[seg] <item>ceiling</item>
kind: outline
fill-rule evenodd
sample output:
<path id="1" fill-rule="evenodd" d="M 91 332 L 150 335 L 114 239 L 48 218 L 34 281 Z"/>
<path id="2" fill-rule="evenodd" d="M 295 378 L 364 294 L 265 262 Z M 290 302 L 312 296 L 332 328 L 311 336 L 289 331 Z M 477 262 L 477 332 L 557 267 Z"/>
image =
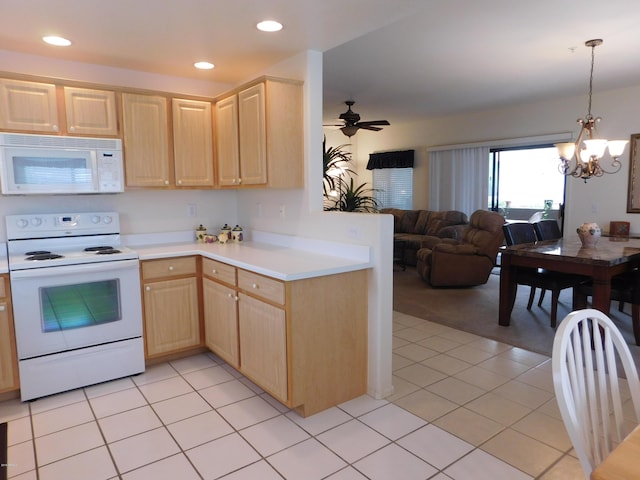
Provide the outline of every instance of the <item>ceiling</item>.
<path id="1" fill-rule="evenodd" d="M 223 83 L 233 85 L 244 81 L 266 67 L 305 49 L 324 51 L 324 100 L 325 120 L 334 119 L 345 110 L 344 100 L 356 100 L 354 108 L 365 120 L 389 119 L 392 123 L 420 118 L 495 108 L 559 96 L 587 94 L 591 50 L 583 45 L 586 40 L 603 37 L 605 43 L 596 49 L 593 92 L 640 84 L 640 63 L 636 56 L 639 43 L 640 5 L 636 0 L 600 1 L 586 0 L 539 0 L 533 3 L 508 0 L 254 0 L 108 0 L 0 0 L 4 20 L 0 35 L 0 45 L 3 50 Z M 285 25 L 282 31 L 269 34 L 257 31 L 254 24 L 264 19 L 276 19 Z M 72 47 L 60 48 L 43 44 L 42 35 L 59 34 L 73 41 Z M 192 63 L 205 59 L 217 65 L 212 71 L 197 71 Z M 597 95 L 592 109 L 597 113 Z"/>

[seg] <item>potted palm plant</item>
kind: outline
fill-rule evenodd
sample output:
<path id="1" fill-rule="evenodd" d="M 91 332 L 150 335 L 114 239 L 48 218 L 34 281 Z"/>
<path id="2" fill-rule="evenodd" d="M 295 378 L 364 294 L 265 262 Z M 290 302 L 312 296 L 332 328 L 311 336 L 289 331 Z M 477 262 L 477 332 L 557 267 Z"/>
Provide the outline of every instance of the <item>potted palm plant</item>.
<path id="1" fill-rule="evenodd" d="M 352 176 L 357 174 L 350 168 L 351 154 L 343 149 L 348 145 L 341 145 L 337 147 L 326 147 L 326 137 L 323 141 L 323 162 L 324 166 L 323 183 L 323 194 L 325 201 L 324 210 L 329 211 L 372 212 L 378 212 L 378 203 L 373 195 L 375 190 L 366 187 L 366 182 L 356 187 Z"/>

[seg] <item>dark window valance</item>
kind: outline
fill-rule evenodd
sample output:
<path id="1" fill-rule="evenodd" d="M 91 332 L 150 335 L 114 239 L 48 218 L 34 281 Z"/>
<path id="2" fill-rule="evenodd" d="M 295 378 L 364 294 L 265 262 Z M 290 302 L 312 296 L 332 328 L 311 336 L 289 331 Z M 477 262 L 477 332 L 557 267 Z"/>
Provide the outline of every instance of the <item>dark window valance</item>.
<path id="1" fill-rule="evenodd" d="M 408 150 L 404 151 L 399 151 L 375 153 L 370 154 L 368 163 L 366 168 L 370 170 L 376 169 L 395 168 L 413 168 L 414 162 L 414 150 Z"/>

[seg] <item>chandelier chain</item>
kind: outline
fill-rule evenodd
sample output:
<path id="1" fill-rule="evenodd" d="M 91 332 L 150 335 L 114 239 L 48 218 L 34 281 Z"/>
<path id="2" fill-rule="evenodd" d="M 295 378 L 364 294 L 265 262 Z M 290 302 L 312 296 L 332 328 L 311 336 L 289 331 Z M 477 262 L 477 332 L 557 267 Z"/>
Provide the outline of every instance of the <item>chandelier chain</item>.
<path id="1" fill-rule="evenodd" d="M 594 64 L 595 56 L 595 49 L 596 45 L 592 43 L 591 48 L 591 63 L 590 78 L 589 85 L 588 108 L 588 113 L 587 117 L 588 119 L 592 117 L 591 113 L 592 101 L 593 79 Z"/>

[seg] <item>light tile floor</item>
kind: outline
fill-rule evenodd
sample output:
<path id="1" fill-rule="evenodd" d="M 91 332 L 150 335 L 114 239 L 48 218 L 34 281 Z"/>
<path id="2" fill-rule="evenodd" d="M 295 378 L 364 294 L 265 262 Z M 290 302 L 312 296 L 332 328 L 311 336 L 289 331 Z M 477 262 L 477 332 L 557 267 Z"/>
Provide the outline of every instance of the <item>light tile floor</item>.
<path id="1" fill-rule="evenodd" d="M 258 479 L 405 480 L 584 479 L 556 407 L 548 357 L 395 312 L 393 362 L 395 394 L 383 401 L 364 396 L 304 419 L 290 411 L 212 354 L 202 354 L 148 368 L 144 374 L 56 395 L 27 403 L 12 400 L 0 403 L 0 421 L 9 421 L 9 478 L 13 480 L 205 479 L 250 480 Z"/>

